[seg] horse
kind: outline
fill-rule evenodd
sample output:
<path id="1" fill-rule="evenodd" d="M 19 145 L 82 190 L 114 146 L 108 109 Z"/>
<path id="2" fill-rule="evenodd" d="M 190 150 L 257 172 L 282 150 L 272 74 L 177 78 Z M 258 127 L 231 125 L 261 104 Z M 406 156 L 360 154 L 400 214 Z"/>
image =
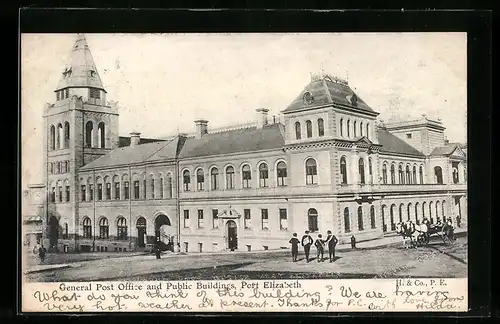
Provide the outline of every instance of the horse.
<path id="1" fill-rule="evenodd" d="M 403 223 L 401 222 L 396 225 L 396 233 L 402 236 L 403 240 L 403 246 L 404 248 L 408 248 L 407 244 L 406 243 L 409 238 L 410 243 L 410 247 L 414 247 L 416 242 L 413 241 L 413 235 L 415 231 L 415 226 L 411 223 Z"/>

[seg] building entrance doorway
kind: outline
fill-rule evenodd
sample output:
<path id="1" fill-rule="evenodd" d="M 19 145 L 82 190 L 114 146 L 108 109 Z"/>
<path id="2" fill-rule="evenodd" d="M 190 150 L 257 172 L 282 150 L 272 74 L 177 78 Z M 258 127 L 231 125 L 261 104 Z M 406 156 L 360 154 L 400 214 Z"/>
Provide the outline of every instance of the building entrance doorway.
<path id="1" fill-rule="evenodd" d="M 59 227 L 59 223 L 58 219 L 54 216 L 51 216 L 50 220 L 49 221 L 49 245 L 50 243 L 49 249 L 52 250 L 56 250 L 58 245 Z"/>
<path id="2" fill-rule="evenodd" d="M 161 214 L 155 218 L 155 239 L 160 245 L 160 249 L 166 251 L 174 251 L 174 238 L 171 233 L 172 232 L 172 228 L 170 220 L 167 216 Z"/>
<path id="3" fill-rule="evenodd" d="M 146 247 L 145 246 L 146 226 L 146 220 L 144 217 L 140 217 L 137 221 L 136 225 L 137 229 L 137 247 L 142 248 Z"/>
<path id="4" fill-rule="evenodd" d="M 226 223 L 227 233 L 227 238 L 228 248 L 232 251 L 236 250 L 238 248 L 237 233 L 237 227 L 236 223 L 232 220 L 230 220 Z"/>

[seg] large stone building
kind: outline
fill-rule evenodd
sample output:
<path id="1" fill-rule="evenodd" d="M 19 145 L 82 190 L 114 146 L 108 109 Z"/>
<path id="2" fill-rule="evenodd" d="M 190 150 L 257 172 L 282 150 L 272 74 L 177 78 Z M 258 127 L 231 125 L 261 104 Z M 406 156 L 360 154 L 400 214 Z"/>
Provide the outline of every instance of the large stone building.
<path id="1" fill-rule="evenodd" d="M 434 222 L 444 218 L 461 219 L 462 226 L 467 226 L 466 154 L 460 145 L 445 142 L 443 123 L 424 117 L 416 120 L 382 124 L 377 118 L 379 114 L 354 93 L 346 81 L 324 75 L 314 77 L 292 103 L 282 111 L 280 118 L 267 118 L 268 109 L 257 109 L 254 124 L 210 131 L 207 120 L 196 120 L 193 135 L 182 134 L 166 139 L 145 139 L 135 132 L 129 137 L 119 137 L 119 113 L 116 105 L 106 100 L 107 95 L 85 38 L 79 36 L 72 50 L 70 62 L 64 70 L 54 95 L 55 103 L 46 105 L 44 115 L 46 200 L 43 206 L 45 245 L 62 249 L 82 251 L 131 251 L 148 249 L 156 237 L 179 245 L 183 251 L 260 250 L 288 247 L 288 239 L 294 231 L 301 235 L 307 228 L 314 233 L 330 230 L 345 242 L 353 235 L 359 240 L 380 238 L 394 231 L 396 222 L 409 219 L 419 222 L 425 217 Z"/>

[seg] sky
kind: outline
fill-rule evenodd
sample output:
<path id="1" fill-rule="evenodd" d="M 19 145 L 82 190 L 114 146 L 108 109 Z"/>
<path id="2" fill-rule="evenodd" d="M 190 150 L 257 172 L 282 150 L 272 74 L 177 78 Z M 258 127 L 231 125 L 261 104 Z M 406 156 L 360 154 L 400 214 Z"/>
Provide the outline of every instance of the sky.
<path id="1" fill-rule="evenodd" d="M 207 118 L 209 129 L 256 120 L 256 108 L 268 108 L 270 116 L 277 115 L 293 101 L 310 81 L 311 73 L 326 73 L 347 79 L 351 88 L 373 109 L 380 113 L 379 118 L 384 121 L 421 118 L 423 113 L 432 119 L 440 119 L 446 128 L 445 135 L 451 142 L 466 142 L 467 92 L 467 60 L 466 56 L 467 38 L 466 33 L 339 33 L 291 34 L 268 33 L 264 34 L 85 34 L 101 79 L 107 91 L 107 100 L 117 101 L 119 106 L 119 132 L 122 137 L 136 130 L 144 137 L 161 138 L 181 132 L 192 133 L 195 129 L 194 119 Z M 22 160 L 22 175 L 23 185 L 42 182 L 43 106 L 55 102 L 55 90 L 77 34 L 22 34 L 21 38 Z"/>

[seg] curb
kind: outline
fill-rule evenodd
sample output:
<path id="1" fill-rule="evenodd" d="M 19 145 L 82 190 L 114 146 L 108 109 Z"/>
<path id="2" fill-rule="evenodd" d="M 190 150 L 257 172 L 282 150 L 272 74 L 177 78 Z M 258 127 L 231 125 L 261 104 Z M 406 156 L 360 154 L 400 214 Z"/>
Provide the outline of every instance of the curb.
<path id="1" fill-rule="evenodd" d="M 38 269 L 32 269 L 24 271 L 24 274 L 29 274 L 43 272 L 47 271 L 63 269 L 72 267 L 70 266 L 72 265 L 66 264 L 62 265 L 59 265 L 51 267 L 44 268 Z"/>

